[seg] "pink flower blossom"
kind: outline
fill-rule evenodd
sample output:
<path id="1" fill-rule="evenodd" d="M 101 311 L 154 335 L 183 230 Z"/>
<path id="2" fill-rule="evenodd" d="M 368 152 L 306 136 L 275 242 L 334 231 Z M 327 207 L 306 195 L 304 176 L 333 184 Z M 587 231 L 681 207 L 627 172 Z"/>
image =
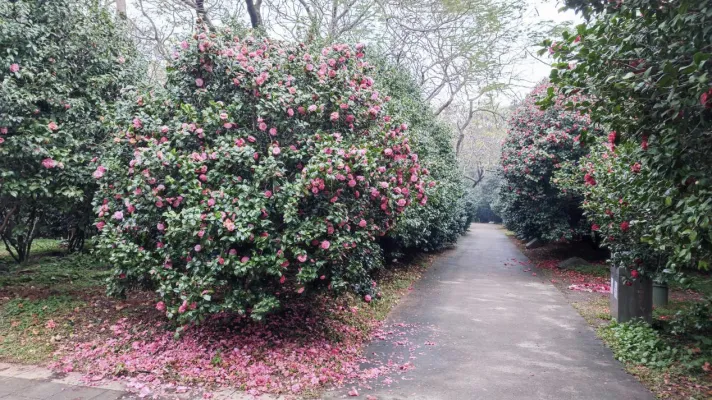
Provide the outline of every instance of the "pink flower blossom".
<path id="1" fill-rule="evenodd" d="M 96 226 L 99 231 L 102 231 L 105 226 L 105 223 L 102 221 L 100 221 L 96 223 Z"/>
<path id="2" fill-rule="evenodd" d="M 267 198 L 271 198 L 273 194 L 272 191 L 268 190 L 267 189 L 264 193 L 265 197 Z"/>
<path id="3" fill-rule="evenodd" d="M 297 260 L 301 263 L 305 262 L 307 259 L 307 255 L 305 254 L 301 254 L 297 256 Z"/>
<path id="4" fill-rule="evenodd" d="M 56 323 L 51 319 L 46 322 L 45 327 L 50 330 L 55 328 L 56 327 Z"/>
<path id="5" fill-rule="evenodd" d="M 163 301 L 159 301 L 156 305 L 156 309 L 160 311 L 165 311 L 166 307 L 164 302 Z"/>
<path id="6" fill-rule="evenodd" d="M 15 63 L 12 63 L 10 67 L 10 72 L 14 73 L 18 72 L 20 68 L 19 64 Z"/>
<path id="7" fill-rule="evenodd" d="M 202 78 L 196 78 L 195 81 L 196 86 L 198 87 L 202 87 L 204 84 L 204 82 Z"/>
<path id="8" fill-rule="evenodd" d="M 330 242 L 325 240 L 323 242 L 322 240 L 320 247 L 325 250 L 329 249 L 330 245 Z"/>
<path id="9" fill-rule="evenodd" d="M 367 294 L 367 295 L 364 296 L 364 301 L 368 303 L 370 303 L 372 299 L 371 296 Z"/>
<path id="10" fill-rule="evenodd" d="M 182 41 L 180 44 L 181 48 L 184 49 L 184 50 L 189 48 L 189 45 L 187 41 Z"/>
<path id="11" fill-rule="evenodd" d="M 42 160 L 42 163 L 43 167 L 49 169 L 53 168 L 57 166 L 57 162 L 51 158 L 46 158 Z"/>
<path id="12" fill-rule="evenodd" d="M 93 172 L 92 176 L 96 179 L 99 179 L 103 177 L 106 171 L 106 168 L 103 166 L 101 165 L 97 167 L 97 169 Z"/>
<path id="13" fill-rule="evenodd" d="M 194 248 L 195 252 L 200 252 L 202 250 L 202 246 L 199 244 L 195 245 Z"/>
<path id="14" fill-rule="evenodd" d="M 278 147 L 273 147 L 272 151 L 273 155 L 277 156 L 278 155 L 281 153 L 281 149 Z"/>
<path id="15" fill-rule="evenodd" d="M 336 122 L 334 121 L 338 121 L 340 117 L 338 112 L 332 112 L 330 115 L 330 120 Z"/>
<path id="16" fill-rule="evenodd" d="M 157 225 L 157 229 L 160 231 L 164 231 L 165 230 L 165 226 L 164 224 L 159 222 Z"/>
<path id="17" fill-rule="evenodd" d="M 117 211 L 113 214 L 113 218 L 116 220 L 123 220 L 124 216 L 122 211 Z"/>
<path id="18" fill-rule="evenodd" d="M 317 110 L 317 106 L 313 104 L 309 106 L 308 109 L 309 112 L 315 112 Z"/>
<path id="19" fill-rule="evenodd" d="M 367 226 L 367 221 L 363 219 L 362 218 L 359 222 L 359 227 L 364 228 Z"/>
<path id="20" fill-rule="evenodd" d="M 264 131 L 267 130 L 267 124 L 265 122 L 261 122 L 258 127 L 260 131 Z"/>
<path id="21" fill-rule="evenodd" d="M 48 129 L 52 131 L 56 131 L 58 128 L 58 126 L 54 121 L 50 121 L 48 125 Z"/>

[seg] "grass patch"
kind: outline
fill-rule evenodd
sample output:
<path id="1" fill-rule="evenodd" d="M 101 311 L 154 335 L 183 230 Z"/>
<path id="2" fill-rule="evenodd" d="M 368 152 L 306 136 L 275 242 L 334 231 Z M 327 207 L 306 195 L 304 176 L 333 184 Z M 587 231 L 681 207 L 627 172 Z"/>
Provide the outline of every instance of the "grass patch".
<path id="1" fill-rule="evenodd" d="M 69 291 L 70 290 L 102 285 L 109 273 L 108 269 L 97 264 L 93 254 L 77 254 L 64 257 L 43 258 L 29 264 L 17 265 L 12 265 L 9 271 L 4 273 L 0 272 L 0 290 L 11 287 L 15 289 L 26 287 L 41 288 L 50 288 L 55 292 Z"/>
<path id="2" fill-rule="evenodd" d="M 587 301 L 574 302 L 572 305 L 584 318 L 589 324 L 595 327 L 608 323 L 611 319 L 609 307 L 609 301 L 608 297 L 599 296 L 594 299 Z"/>
<path id="3" fill-rule="evenodd" d="M 610 277 L 610 270 L 608 266 L 604 264 L 586 264 L 584 265 L 579 265 L 575 266 L 571 269 L 582 274 L 587 275 L 599 277 Z"/>
<path id="4" fill-rule="evenodd" d="M 33 241 L 30 256 L 33 258 L 45 256 L 51 254 L 55 254 L 59 252 L 65 252 L 61 245 L 61 241 L 56 239 L 48 239 L 38 238 Z M 3 243 L 0 243 L 0 263 L 14 263 L 14 261 Z"/>
<path id="5" fill-rule="evenodd" d="M 19 298 L 13 299 L 3 304 L 0 308 L 0 360 L 27 363 L 35 363 L 46 361 L 55 349 L 57 342 L 65 339 L 72 333 L 74 323 L 72 315 L 85 303 L 69 296 L 61 295 L 34 300 Z"/>

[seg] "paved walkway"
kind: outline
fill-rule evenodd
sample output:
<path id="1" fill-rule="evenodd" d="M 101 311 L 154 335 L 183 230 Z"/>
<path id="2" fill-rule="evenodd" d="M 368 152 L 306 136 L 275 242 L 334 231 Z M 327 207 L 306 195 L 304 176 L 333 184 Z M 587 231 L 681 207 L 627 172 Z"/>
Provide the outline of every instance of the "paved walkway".
<path id="1" fill-rule="evenodd" d="M 486 224 L 474 224 L 467 235 L 459 240 L 456 248 L 442 255 L 410 294 L 389 317 L 389 323 L 414 324 L 428 328 L 414 330 L 408 341 L 418 346 L 417 350 L 389 341 L 375 341 L 367 350 L 375 365 L 391 359 L 409 360 L 409 353 L 414 356 L 410 361 L 415 368 L 401 376 L 391 377 L 394 381 L 389 387 L 381 383 L 373 385 L 374 390 L 357 388 L 362 399 L 371 394 L 379 400 L 400 399 L 464 399 L 596 399 L 654 399 L 653 395 L 634 378 L 626 373 L 610 352 L 596 337 L 594 332 L 551 283 L 523 271 L 522 265 L 512 266 L 512 259 L 526 261 L 525 257 L 504 234 L 498 226 Z M 348 389 L 330 394 L 330 398 L 340 398 L 346 395 Z"/>

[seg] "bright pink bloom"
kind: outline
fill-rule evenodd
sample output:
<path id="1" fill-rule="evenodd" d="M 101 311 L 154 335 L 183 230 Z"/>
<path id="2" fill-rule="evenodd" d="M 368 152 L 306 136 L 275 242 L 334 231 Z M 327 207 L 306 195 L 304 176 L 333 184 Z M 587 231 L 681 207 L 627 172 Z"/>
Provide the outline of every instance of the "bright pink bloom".
<path id="1" fill-rule="evenodd" d="M 367 226 L 367 221 L 363 219 L 362 218 L 359 222 L 359 227 L 364 228 Z"/>
<path id="2" fill-rule="evenodd" d="M 320 247 L 325 250 L 329 249 L 330 245 L 330 242 L 325 240 L 321 242 L 321 246 Z"/>
<path id="3" fill-rule="evenodd" d="M 194 249 L 196 252 L 200 252 L 202 250 L 202 246 L 200 244 L 196 244 L 198 245 L 195 245 Z"/>
<path id="4" fill-rule="evenodd" d="M 627 221 L 625 221 L 620 224 L 620 227 L 623 232 L 627 231 L 630 227 L 630 223 Z"/>
<path id="5" fill-rule="evenodd" d="M 372 299 L 371 296 L 367 294 L 367 295 L 364 296 L 364 301 L 368 303 L 370 303 Z"/>
<path id="6" fill-rule="evenodd" d="M 636 270 L 634 269 L 630 271 L 630 273 L 631 277 L 635 279 L 639 277 L 639 272 Z"/>
<path id="7" fill-rule="evenodd" d="M 164 302 L 163 301 L 159 301 L 156 305 L 156 309 L 160 311 L 165 311 L 166 307 Z"/>
<path id="8" fill-rule="evenodd" d="M 196 81 L 195 82 L 196 86 L 201 87 L 204 85 L 204 82 L 202 78 L 198 78 L 194 80 Z"/>
<path id="9" fill-rule="evenodd" d="M 13 74 L 14 73 L 18 72 L 20 68 L 19 64 L 13 63 L 12 65 L 11 63 L 10 70 Z"/>

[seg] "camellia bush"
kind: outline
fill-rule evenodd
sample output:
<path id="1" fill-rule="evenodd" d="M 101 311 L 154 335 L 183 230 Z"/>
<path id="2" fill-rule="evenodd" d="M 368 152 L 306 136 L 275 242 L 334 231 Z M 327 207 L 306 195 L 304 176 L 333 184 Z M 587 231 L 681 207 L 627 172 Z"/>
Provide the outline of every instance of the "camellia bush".
<path id="1" fill-rule="evenodd" d="M 608 142 L 589 146 L 591 153 L 577 161 L 566 163 L 556 174 L 557 185 L 564 190 L 576 193 L 585 199 L 581 206 L 590 224 L 591 233 L 596 236 L 600 244 L 611 251 L 611 261 L 614 265 L 627 267 L 628 278 L 634 279 L 643 274 L 664 281 L 671 277 L 666 273 L 664 268 L 667 262 L 667 255 L 650 245 L 649 241 L 644 239 L 648 223 L 656 219 L 665 203 L 660 203 L 659 207 L 651 208 L 640 202 L 631 200 L 652 193 L 663 197 L 670 189 L 670 182 L 663 180 L 642 160 L 644 151 L 632 143 L 627 143 L 620 146 L 615 145 L 616 135 L 612 133 Z"/>
<path id="2" fill-rule="evenodd" d="M 103 158 L 93 174 L 101 185 L 95 203 L 100 233 L 97 247 L 114 268 L 109 290 L 119 294 L 136 285 L 153 286 L 161 297 L 156 307 L 181 323 L 198 320 L 210 313 L 229 311 L 250 314 L 256 320 L 278 307 L 280 296 L 293 296 L 320 289 L 356 291 L 368 302 L 378 292 L 368 273 L 382 265 L 382 252 L 376 240 L 391 231 L 400 213 L 427 202 L 428 171 L 419 164 L 418 156 L 412 152 L 406 124 L 385 112 L 388 99 L 375 89 L 369 64 L 363 60 L 365 47 L 336 44 L 315 52 L 306 47 L 250 37 L 237 37 L 227 29 L 216 33 L 201 30 L 177 46 L 164 89 L 138 95 L 122 111 L 111 154 Z"/>
<path id="3" fill-rule="evenodd" d="M 617 159 L 624 160 L 619 168 L 614 168 L 621 176 L 611 177 L 610 196 L 641 210 L 648 210 L 638 223 L 631 219 L 631 233 L 637 241 L 646 243 L 658 253 L 666 254 L 668 270 L 680 270 L 685 267 L 708 268 L 712 254 L 712 182 L 709 175 L 712 165 L 710 134 L 712 127 L 712 84 L 709 77 L 712 72 L 710 44 L 712 40 L 712 9 L 708 1 L 700 0 L 687 1 L 675 0 L 666 2 L 639 0 L 616 2 L 569 0 L 567 6 L 583 13 L 588 20 L 558 41 L 548 41 L 544 44 L 557 62 L 551 76 L 553 82 L 565 93 L 590 96 L 591 101 L 577 103 L 572 108 L 589 114 L 593 121 L 604 126 L 615 135 L 616 149 L 638 148 L 633 159 L 626 154 L 617 154 Z M 628 168 L 636 163 L 641 165 L 641 173 L 631 180 Z M 605 210 L 590 210 L 590 217 L 596 220 L 604 218 Z M 596 190 L 603 190 L 602 180 L 597 178 Z M 595 139 L 585 138 L 585 143 L 597 143 Z"/>
<path id="4" fill-rule="evenodd" d="M 509 122 L 508 134 L 502 147 L 502 168 L 503 182 L 499 192 L 500 198 L 498 209 L 507 228 L 524 238 L 535 238 L 546 241 L 578 239 L 590 233 L 580 208 L 582 198 L 573 192 L 560 190 L 553 180 L 554 173 L 565 162 L 578 159 L 587 153 L 580 143 L 580 136 L 586 132 L 590 134 L 594 131 L 588 116 L 565 110 L 566 97 L 556 94 L 554 88 L 545 82 L 536 87 L 515 110 Z M 555 99 L 552 106 L 543 111 L 537 104 L 543 98 L 549 94 L 553 95 Z M 585 98 L 573 98 L 574 102 L 585 101 Z"/>
<path id="5" fill-rule="evenodd" d="M 107 11 L 91 2 L 82 0 L 58 1 L 17 0 L 0 2 L 0 136 L 0 234 L 8 251 L 19 262 L 25 261 L 30 253 L 32 242 L 39 232 L 64 224 L 73 230 L 77 246 L 84 242 L 78 238 L 91 222 L 91 197 L 96 186 L 91 176 L 95 166 L 91 163 L 102 151 L 101 144 L 109 132 L 103 125 L 102 119 L 109 114 L 123 87 L 140 81 L 140 66 L 134 45 L 122 28 Z"/>
<path id="6" fill-rule="evenodd" d="M 419 88 L 406 72 L 384 64 L 379 68 L 378 83 L 394 99 L 388 103 L 389 111 L 408 121 L 412 149 L 418 154 L 418 161 L 432 180 L 424 187 L 424 201 L 421 207 L 409 207 L 399 217 L 395 228 L 389 232 L 384 247 L 397 253 L 415 249 L 429 251 L 440 250 L 455 243 L 460 236 L 465 232 L 474 218 L 475 207 L 468 203 L 462 177 L 452 144 L 453 133 L 452 128 L 435 117 L 426 102 L 422 100 Z"/>

